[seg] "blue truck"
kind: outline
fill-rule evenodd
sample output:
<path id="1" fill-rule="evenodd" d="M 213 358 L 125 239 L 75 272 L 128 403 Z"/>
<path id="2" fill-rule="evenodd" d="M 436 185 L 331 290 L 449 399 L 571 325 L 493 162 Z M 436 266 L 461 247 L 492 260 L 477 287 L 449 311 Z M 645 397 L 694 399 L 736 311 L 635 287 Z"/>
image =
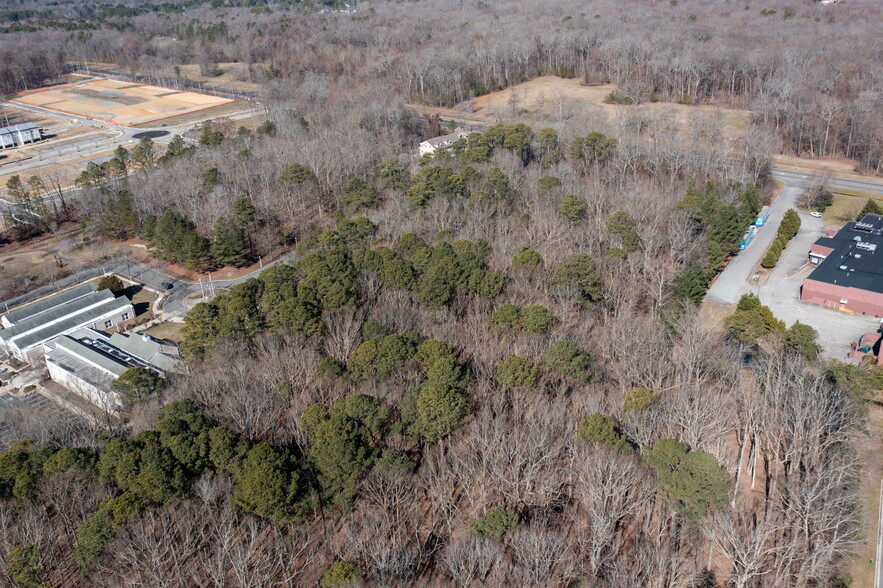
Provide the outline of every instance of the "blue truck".
<path id="1" fill-rule="evenodd" d="M 755 227 L 762 227 L 768 219 L 770 215 L 770 210 L 769 206 L 763 206 L 763 207 L 757 217 L 755 223 Z"/>
<path id="2" fill-rule="evenodd" d="M 756 234 L 757 230 L 757 226 L 751 226 L 745 234 L 742 239 L 739 246 L 739 251 L 746 249 Z"/>

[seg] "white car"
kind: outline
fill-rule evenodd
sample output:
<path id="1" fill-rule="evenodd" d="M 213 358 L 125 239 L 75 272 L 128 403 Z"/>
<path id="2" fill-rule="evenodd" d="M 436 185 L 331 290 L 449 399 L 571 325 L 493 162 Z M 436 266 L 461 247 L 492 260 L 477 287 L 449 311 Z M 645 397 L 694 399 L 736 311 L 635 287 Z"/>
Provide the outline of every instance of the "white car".
<path id="1" fill-rule="evenodd" d="M 809 213 L 811 217 L 819 218 L 821 217 L 821 213 L 816 211 L 813 211 Z"/>

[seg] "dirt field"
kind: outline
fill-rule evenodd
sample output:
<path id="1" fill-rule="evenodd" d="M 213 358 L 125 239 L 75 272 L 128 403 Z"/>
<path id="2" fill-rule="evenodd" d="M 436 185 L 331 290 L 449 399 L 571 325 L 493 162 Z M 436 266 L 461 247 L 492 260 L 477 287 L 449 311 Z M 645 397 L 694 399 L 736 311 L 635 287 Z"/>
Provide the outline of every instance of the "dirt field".
<path id="1" fill-rule="evenodd" d="M 217 64 L 220 75 L 212 76 L 200 75 L 200 64 L 178 64 L 178 73 L 176 74 L 174 66 L 169 66 L 161 69 L 160 73 L 165 76 L 172 77 L 177 75 L 188 80 L 201 83 L 206 88 L 219 87 L 238 90 L 259 92 L 262 84 L 248 80 L 247 64 L 227 62 Z M 86 62 L 87 66 L 95 70 L 115 72 L 126 74 L 131 73 L 126 68 L 122 68 L 113 63 L 93 62 Z M 261 64 L 254 65 L 261 70 L 265 67 Z"/>
<path id="2" fill-rule="evenodd" d="M 260 84 L 242 80 L 242 78 L 248 79 L 247 65 L 242 63 L 218 63 L 218 69 L 223 72 L 217 76 L 204 76 L 199 74 L 200 68 L 198 64 L 183 64 L 179 66 L 180 70 L 180 75 L 186 79 L 199 82 L 208 87 L 216 86 L 248 91 L 259 91 L 261 87 Z"/>
<path id="3" fill-rule="evenodd" d="M 419 105 L 408 105 L 416 113 L 432 115 L 437 114 L 443 118 L 467 123 L 488 124 L 519 119 L 529 123 L 562 123 L 589 110 L 603 114 L 608 122 L 615 122 L 628 112 L 666 112 L 677 118 L 679 122 L 685 122 L 690 113 L 705 112 L 717 114 L 722 117 L 725 128 L 732 132 L 743 131 L 751 114 L 746 110 L 723 109 L 711 106 L 691 106 L 668 103 L 650 103 L 633 106 L 625 106 L 603 103 L 608 95 L 616 89 L 616 85 L 585 86 L 580 79 L 568 79 L 551 76 L 543 76 L 508 89 L 481 96 L 452 108 L 443 108 Z"/>
<path id="4" fill-rule="evenodd" d="M 108 79 L 101 79 L 25 93 L 13 97 L 12 101 L 98 120 L 128 126 L 155 121 L 229 103 L 230 99 Z"/>
<path id="5" fill-rule="evenodd" d="M 76 177 L 88 161 L 109 157 L 116 145 L 115 139 L 121 135 L 123 131 L 113 131 L 98 126 L 74 122 L 68 119 L 45 113 L 29 111 L 7 103 L 3 107 L 3 112 L 12 124 L 34 122 L 44 129 L 44 141 L 26 144 L 2 150 L 2 167 L 0 167 L 0 199 L 6 191 L 6 183 L 11 175 L 17 174 L 24 180 L 35 175 L 42 178 L 58 177 L 64 186 L 73 182 L 65 177 L 69 175 Z"/>
<path id="6" fill-rule="evenodd" d="M 209 110 L 200 110 L 174 116 L 157 121 L 130 125 L 135 128 L 154 128 L 187 124 L 195 124 L 211 118 L 228 117 L 238 121 L 238 116 L 249 111 L 251 107 L 249 103 L 240 101 L 234 102 L 229 102 L 213 107 Z M 241 123 L 237 122 L 236 124 L 237 128 Z"/>

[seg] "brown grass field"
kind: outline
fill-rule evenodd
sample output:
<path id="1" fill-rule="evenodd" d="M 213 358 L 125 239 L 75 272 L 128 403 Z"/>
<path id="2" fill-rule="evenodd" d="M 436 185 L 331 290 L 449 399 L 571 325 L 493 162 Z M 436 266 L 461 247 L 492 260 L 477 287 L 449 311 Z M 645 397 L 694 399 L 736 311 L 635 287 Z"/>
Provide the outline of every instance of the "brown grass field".
<path id="1" fill-rule="evenodd" d="M 12 101 L 97 120 L 127 126 L 143 124 L 230 103 L 229 99 L 190 92 L 107 79 L 90 81 L 29 92 L 12 97 Z"/>
<path id="2" fill-rule="evenodd" d="M 490 124 L 520 120 L 533 125 L 555 122 L 562 123 L 591 111 L 610 123 L 615 123 L 628 113 L 663 113 L 673 118 L 684 127 L 692 113 L 705 112 L 719 116 L 724 129 L 733 134 L 744 131 L 750 118 L 749 111 L 702 105 L 685 105 L 669 103 L 648 103 L 632 106 L 623 106 L 604 102 L 616 88 L 615 84 L 585 86 L 580 79 L 569 79 L 552 76 L 542 76 L 504 90 L 484 95 L 450 108 L 411 104 L 407 107 L 421 115 L 438 115 L 445 119 L 450 119 L 468 124 Z"/>

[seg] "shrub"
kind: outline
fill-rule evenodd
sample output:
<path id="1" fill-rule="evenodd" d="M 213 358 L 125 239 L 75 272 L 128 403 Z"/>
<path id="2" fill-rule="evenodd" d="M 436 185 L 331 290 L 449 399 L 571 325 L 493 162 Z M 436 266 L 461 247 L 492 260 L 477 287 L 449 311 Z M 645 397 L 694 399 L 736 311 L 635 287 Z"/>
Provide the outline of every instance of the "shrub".
<path id="1" fill-rule="evenodd" d="M 561 180 L 554 176 L 545 176 L 538 181 L 538 191 L 539 195 L 544 196 L 550 191 L 554 188 L 561 185 Z"/>
<path id="2" fill-rule="evenodd" d="M 520 268 L 524 268 L 530 270 L 535 270 L 539 268 L 543 265 L 543 260 L 540 254 L 533 249 L 525 247 L 520 247 L 518 251 L 512 258 L 512 265 L 513 269 Z"/>
<path id="3" fill-rule="evenodd" d="M 752 294 L 745 294 L 740 299 L 735 312 L 726 319 L 730 335 L 736 340 L 749 343 L 756 343 L 760 337 L 772 333 L 785 331 L 785 324 L 776 318 L 769 308 L 761 304 L 758 298 Z"/>
<path id="4" fill-rule="evenodd" d="M 112 383 L 111 388 L 133 402 L 139 402 L 152 397 L 159 393 L 164 387 L 165 381 L 150 369 L 135 366 L 128 369 L 118 378 Z"/>
<path id="5" fill-rule="evenodd" d="M 545 333 L 558 319 L 554 314 L 545 307 L 541 305 L 532 305 L 522 309 L 520 320 L 522 330 L 531 333 Z"/>
<path id="6" fill-rule="evenodd" d="M 515 354 L 497 366 L 495 378 L 500 385 L 510 389 L 521 388 L 531 389 L 536 387 L 538 375 L 538 370 L 529 362 L 524 358 L 516 355 Z"/>
<path id="7" fill-rule="evenodd" d="M 516 529 L 520 526 L 519 516 L 516 512 L 503 506 L 498 506 L 486 512 L 482 517 L 471 523 L 470 528 L 475 535 L 484 538 L 489 538 L 501 542 L 506 534 Z"/>
<path id="8" fill-rule="evenodd" d="M 330 379 L 342 377 L 346 372 L 346 364 L 334 357 L 330 356 L 324 356 L 319 362 L 317 366 L 317 374 L 324 378 Z"/>
<path id="9" fill-rule="evenodd" d="M 659 395 L 653 390 L 648 388 L 638 387 L 626 392 L 623 408 L 623 413 L 626 414 L 639 412 L 651 407 L 658 401 Z"/>
<path id="10" fill-rule="evenodd" d="M 511 330 L 517 330 L 519 327 L 521 314 L 521 310 L 518 306 L 511 304 L 504 304 L 494 311 L 488 319 L 488 322 L 492 330 L 497 331 L 506 329 Z"/>
<path id="11" fill-rule="evenodd" d="M 561 292 L 562 288 L 575 287 L 586 305 L 604 298 L 601 286 L 601 272 L 594 260 L 586 254 L 575 254 L 566 258 L 564 262 L 553 271 L 548 283 L 550 292 L 554 294 Z"/>
<path id="12" fill-rule="evenodd" d="M 77 546 L 73 552 L 74 560 L 84 569 L 89 567 L 92 562 L 101 552 L 112 535 L 112 515 L 103 509 L 91 514 L 82 521 L 77 528 Z"/>
<path id="13" fill-rule="evenodd" d="M 577 433 L 579 439 L 588 442 L 600 442 L 615 450 L 627 452 L 633 450 L 631 446 L 624 435 L 619 431 L 614 420 L 600 413 L 594 413 L 591 415 L 581 420 L 578 426 Z"/>
<path id="14" fill-rule="evenodd" d="M 119 296 L 123 294 L 126 287 L 120 278 L 115 275 L 107 275 L 109 276 L 104 276 L 97 281 L 97 290 L 110 290 L 115 296 Z"/>
<path id="15" fill-rule="evenodd" d="M 541 356 L 541 363 L 544 371 L 556 373 L 562 376 L 568 377 L 583 383 L 591 382 L 592 375 L 589 369 L 590 357 L 581 347 L 571 341 L 562 340 L 554 343 Z"/>
<path id="16" fill-rule="evenodd" d="M 362 570 L 356 565 L 346 561 L 337 561 L 332 566 L 325 570 L 320 580 L 320 584 L 321 588 L 337 588 L 354 585 L 362 575 Z"/>
<path id="17" fill-rule="evenodd" d="M 803 324 L 798 321 L 793 324 L 785 333 L 784 342 L 785 349 L 799 354 L 809 361 L 813 361 L 817 360 L 821 352 L 821 348 L 817 342 L 818 337 L 818 333 L 813 327 Z"/>
<path id="18" fill-rule="evenodd" d="M 564 216 L 574 224 L 578 224 L 583 218 L 587 209 L 587 207 L 583 201 L 578 195 L 571 194 L 564 197 L 559 203 L 557 207 L 557 211 Z"/>
<path id="19" fill-rule="evenodd" d="M 766 253 L 761 262 L 762 267 L 769 269 L 775 266 L 782 253 L 790 240 L 798 233 L 801 223 L 798 213 L 793 209 L 789 209 L 785 214 L 782 221 L 779 226 L 777 236 Z"/>

